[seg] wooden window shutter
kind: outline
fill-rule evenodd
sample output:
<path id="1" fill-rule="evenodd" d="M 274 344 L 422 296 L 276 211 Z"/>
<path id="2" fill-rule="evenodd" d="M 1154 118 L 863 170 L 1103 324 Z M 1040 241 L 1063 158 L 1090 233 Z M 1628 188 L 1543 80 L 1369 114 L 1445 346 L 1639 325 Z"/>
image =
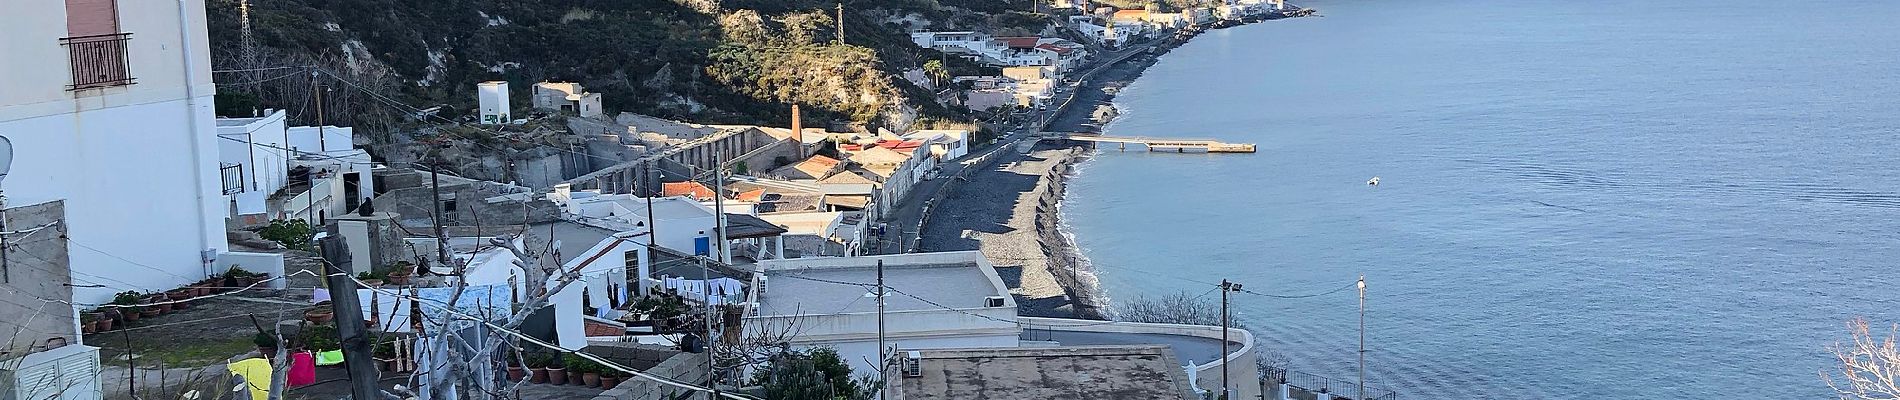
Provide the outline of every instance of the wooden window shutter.
<path id="1" fill-rule="evenodd" d="M 69 37 L 78 37 L 113 34 L 120 33 L 117 15 L 116 0 L 65 0 L 66 4 Z"/>

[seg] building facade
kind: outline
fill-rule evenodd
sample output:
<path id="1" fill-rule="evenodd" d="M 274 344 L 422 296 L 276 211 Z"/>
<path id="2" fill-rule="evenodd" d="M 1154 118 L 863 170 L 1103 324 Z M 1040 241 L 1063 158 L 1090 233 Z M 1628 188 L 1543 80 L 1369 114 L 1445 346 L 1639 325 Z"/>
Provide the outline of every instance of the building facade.
<path id="1" fill-rule="evenodd" d="M 72 300 L 99 304 L 120 290 L 168 290 L 211 274 L 215 257 L 226 250 L 212 95 L 216 92 L 212 82 L 205 19 L 205 3 L 201 0 L 169 2 L 94 0 L 72 0 L 61 3 L 12 4 L 0 31 L 7 53 L 0 61 L 0 134 L 13 143 L 12 171 L 1 189 L 10 201 L 25 204 L 64 199 L 69 216 L 72 267 L 75 273 L 114 277 L 104 288 L 76 288 Z"/>

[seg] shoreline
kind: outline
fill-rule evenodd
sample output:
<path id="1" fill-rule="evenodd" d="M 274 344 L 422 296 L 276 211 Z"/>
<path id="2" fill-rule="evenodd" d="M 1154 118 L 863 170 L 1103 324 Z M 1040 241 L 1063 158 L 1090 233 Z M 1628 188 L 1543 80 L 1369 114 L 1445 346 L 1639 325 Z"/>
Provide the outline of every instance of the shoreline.
<path id="1" fill-rule="evenodd" d="M 1062 227 L 1061 204 L 1077 164 L 1089 160 L 1096 150 L 1092 142 L 1032 139 L 1005 145 L 1015 147 L 970 167 L 976 170 L 945 186 L 947 197 L 920 226 L 919 246 L 926 251 L 980 250 L 995 265 L 1019 303 L 1019 315 L 1108 320 L 1109 298 L 1100 286 L 1090 261 L 1074 242 L 1074 236 Z M 1104 67 L 1077 87 L 1071 104 L 1052 117 L 1043 131 L 1068 132 L 1099 132 L 1101 124 L 1093 119 L 1099 106 L 1113 107 L 1116 94 L 1144 74 L 1161 56 L 1207 31 L 1285 18 L 1278 15 L 1258 21 L 1191 31 L 1161 39 L 1148 50 Z M 979 190 L 956 190 L 963 185 L 976 186 Z"/>

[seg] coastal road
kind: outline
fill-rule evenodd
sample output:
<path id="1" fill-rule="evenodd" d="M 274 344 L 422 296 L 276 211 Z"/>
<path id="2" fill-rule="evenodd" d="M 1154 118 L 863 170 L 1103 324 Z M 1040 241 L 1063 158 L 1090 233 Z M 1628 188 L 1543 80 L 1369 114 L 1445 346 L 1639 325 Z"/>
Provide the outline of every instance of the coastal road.
<path id="1" fill-rule="evenodd" d="M 974 149 L 963 157 L 942 164 L 933 178 L 915 184 L 905 198 L 898 202 L 880 223 L 886 224 L 886 233 L 871 246 L 876 254 L 892 254 L 917 251 L 921 241 L 920 233 L 928 206 L 943 198 L 942 188 L 950 181 L 964 179 L 966 171 L 982 170 L 981 166 L 971 170 L 973 164 L 987 164 L 996 159 L 989 154 L 1011 148 L 1025 139 L 1037 137 L 1050 123 L 1074 119 L 1078 112 L 1069 110 L 1076 102 L 1079 93 L 1087 91 L 1099 92 L 1101 88 L 1088 86 L 1089 79 L 1099 72 L 1118 66 L 1135 55 L 1145 53 L 1159 45 L 1160 41 L 1152 41 L 1117 51 L 1103 52 L 1094 66 L 1073 78 L 1076 83 L 1058 86 L 1058 95 L 1062 96 L 1058 106 L 1034 113 L 1031 118 L 1010 125 L 1001 137 L 991 144 L 982 148 Z M 1079 113 L 1085 121 L 1093 111 L 1092 104 L 1099 100 L 1086 102 L 1092 107 Z M 1085 96 L 1096 100 L 1101 96 Z"/>

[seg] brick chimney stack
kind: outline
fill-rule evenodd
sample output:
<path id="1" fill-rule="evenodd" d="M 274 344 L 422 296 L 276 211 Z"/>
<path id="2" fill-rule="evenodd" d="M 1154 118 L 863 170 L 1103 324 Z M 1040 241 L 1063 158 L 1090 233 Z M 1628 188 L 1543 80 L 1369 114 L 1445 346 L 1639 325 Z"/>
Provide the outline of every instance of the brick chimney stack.
<path id="1" fill-rule="evenodd" d="M 805 157 L 803 146 L 803 129 L 799 105 L 793 104 L 791 110 L 791 137 L 794 142 L 796 154 L 796 159 L 802 161 Z"/>

